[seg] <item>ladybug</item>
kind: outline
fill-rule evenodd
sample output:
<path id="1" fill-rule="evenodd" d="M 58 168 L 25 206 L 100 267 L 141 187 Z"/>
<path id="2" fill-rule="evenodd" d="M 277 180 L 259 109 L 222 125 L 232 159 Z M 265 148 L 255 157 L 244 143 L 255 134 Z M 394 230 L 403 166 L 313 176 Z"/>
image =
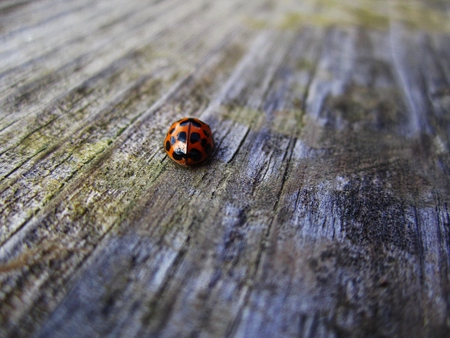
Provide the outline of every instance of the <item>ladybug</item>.
<path id="1" fill-rule="evenodd" d="M 173 123 L 170 127 L 164 140 L 164 148 L 169 157 L 177 163 L 184 166 L 189 166 L 201 163 L 210 157 L 214 150 L 214 142 L 210 127 L 205 123 L 198 119 L 194 118 L 183 118 Z"/>

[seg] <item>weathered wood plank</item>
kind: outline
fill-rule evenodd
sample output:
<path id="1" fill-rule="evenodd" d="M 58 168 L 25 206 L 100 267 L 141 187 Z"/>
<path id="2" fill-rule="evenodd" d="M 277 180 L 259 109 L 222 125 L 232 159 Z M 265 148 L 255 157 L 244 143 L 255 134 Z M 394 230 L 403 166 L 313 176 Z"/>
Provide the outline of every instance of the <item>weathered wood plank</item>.
<path id="1" fill-rule="evenodd" d="M 384 336 L 447 337 L 450 333 L 450 179 L 450 43 L 449 4 L 445 1 L 392 2 L 311 0 L 301 2 L 277 1 L 74 1 L 43 0 L 32 2 L 0 2 L 0 337 L 35 336 L 45 337 L 90 336 L 244 336 Z M 188 115 L 200 117 L 212 126 L 218 149 L 210 163 L 194 168 L 179 168 L 166 157 L 160 145 L 167 128 L 175 119 Z"/>

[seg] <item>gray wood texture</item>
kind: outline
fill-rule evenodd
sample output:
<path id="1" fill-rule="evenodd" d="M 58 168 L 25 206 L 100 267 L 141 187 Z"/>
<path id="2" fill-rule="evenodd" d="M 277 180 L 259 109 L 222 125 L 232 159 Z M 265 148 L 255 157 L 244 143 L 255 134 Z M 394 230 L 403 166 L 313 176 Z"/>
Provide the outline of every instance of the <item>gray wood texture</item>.
<path id="1" fill-rule="evenodd" d="M 449 1 L 289 0 L 240 0 L 218 1 L 190 0 L 70 0 L 0 1 L 0 337 L 450 337 L 450 114 L 450 5 Z M 184 116 L 198 117 L 211 125 L 218 148 L 211 161 L 196 168 L 182 168 L 169 160 L 162 149 L 162 141 L 170 123 Z"/>

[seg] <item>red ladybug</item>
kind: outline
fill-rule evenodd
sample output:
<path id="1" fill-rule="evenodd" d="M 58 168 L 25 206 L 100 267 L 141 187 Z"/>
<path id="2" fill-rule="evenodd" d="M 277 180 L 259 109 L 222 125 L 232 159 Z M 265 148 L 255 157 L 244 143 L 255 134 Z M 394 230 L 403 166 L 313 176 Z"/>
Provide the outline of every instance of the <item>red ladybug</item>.
<path id="1" fill-rule="evenodd" d="M 191 166 L 202 162 L 210 157 L 214 150 L 214 142 L 210 127 L 205 123 L 195 118 L 184 118 L 172 124 L 168 131 L 164 141 L 164 148 L 169 157 L 177 163 L 184 166 Z"/>

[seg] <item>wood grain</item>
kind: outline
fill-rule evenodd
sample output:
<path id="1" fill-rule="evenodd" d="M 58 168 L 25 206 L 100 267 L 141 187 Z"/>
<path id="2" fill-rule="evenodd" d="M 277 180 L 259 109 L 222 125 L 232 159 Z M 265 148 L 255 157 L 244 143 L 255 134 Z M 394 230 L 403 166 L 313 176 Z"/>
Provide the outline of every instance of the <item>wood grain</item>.
<path id="1" fill-rule="evenodd" d="M 300 337 L 372 336 L 446 337 L 450 335 L 450 136 L 450 5 L 445 0 L 400 2 L 359 0 L 251 1 L 38 0 L 40 1 L 0 1 L 0 337 Z M 161 144 L 170 123 L 184 116 L 196 116 L 211 125 L 218 148 L 210 163 L 194 168 L 179 167 L 166 157 Z"/>

